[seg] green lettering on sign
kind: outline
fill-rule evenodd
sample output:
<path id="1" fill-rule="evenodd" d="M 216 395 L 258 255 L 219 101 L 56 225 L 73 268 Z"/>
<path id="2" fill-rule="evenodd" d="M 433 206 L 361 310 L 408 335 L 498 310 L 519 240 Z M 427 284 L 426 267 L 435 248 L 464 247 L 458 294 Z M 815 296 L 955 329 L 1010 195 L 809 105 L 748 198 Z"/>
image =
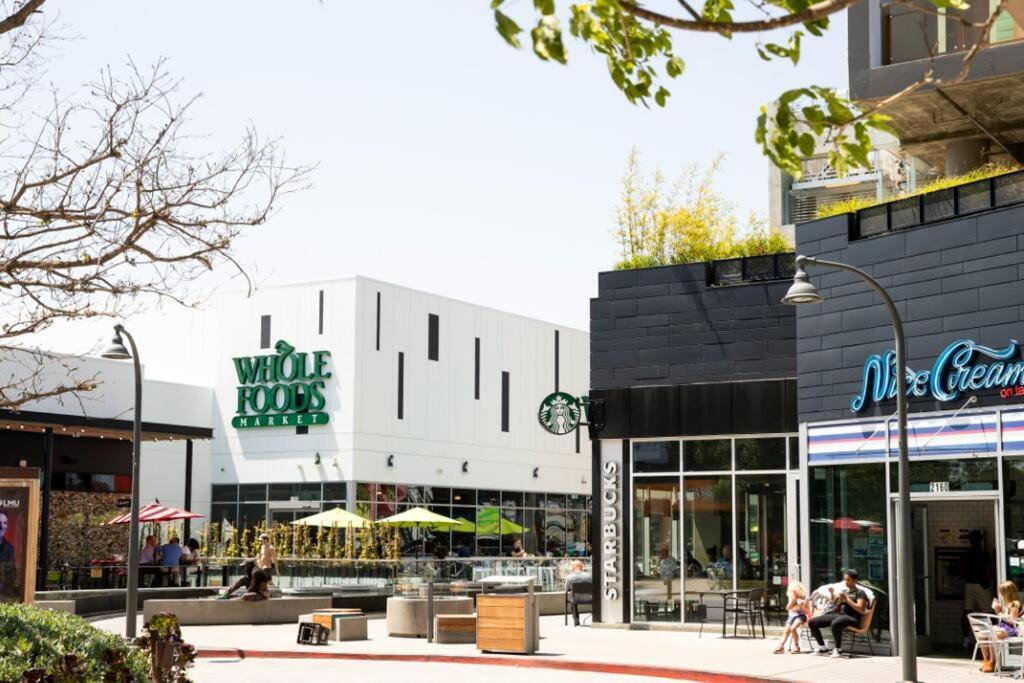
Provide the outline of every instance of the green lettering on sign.
<path id="1" fill-rule="evenodd" d="M 310 426 L 328 424 L 330 415 L 323 410 L 326 406 L 326 381 L 333 375 L 327 368 L 330 351 L 296 352 L 294 347 L 283 339 L 275 344 L 275 354 L 258 356 L 232 358 L 239 384 L 236 397 L 236 414 L 232 419 L 232 426 L 238 429 L 264 427 Z"/>

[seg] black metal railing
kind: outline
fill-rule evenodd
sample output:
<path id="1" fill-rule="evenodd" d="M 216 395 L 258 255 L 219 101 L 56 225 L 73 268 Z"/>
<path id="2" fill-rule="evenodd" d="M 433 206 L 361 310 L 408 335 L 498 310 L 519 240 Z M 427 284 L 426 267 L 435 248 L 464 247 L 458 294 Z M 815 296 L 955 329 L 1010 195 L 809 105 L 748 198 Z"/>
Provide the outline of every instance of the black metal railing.
<path id="1" fill-rule="evenodd" d="M 782 253 L 718 260 L 706 263 L 706 285 L 711 286 L 720 286 L 789 279 L 793 277 L 795 270 L 795 253 Z"/>
<path id="2" fill-rule="evenodd" d="M 1024 170 L 1010 173 L 917 195 L 861 209 L 856 212 L 852 227 L 851 240 L 872 237 L 990 209 L 1024 202 Z"/>

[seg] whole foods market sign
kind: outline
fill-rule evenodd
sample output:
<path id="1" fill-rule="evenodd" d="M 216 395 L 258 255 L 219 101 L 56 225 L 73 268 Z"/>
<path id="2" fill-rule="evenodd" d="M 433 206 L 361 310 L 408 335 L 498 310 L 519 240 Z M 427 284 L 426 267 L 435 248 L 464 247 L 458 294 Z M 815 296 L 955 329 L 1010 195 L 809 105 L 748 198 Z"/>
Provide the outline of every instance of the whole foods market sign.
<path id="1" fill-rule="evenodd" d="M 321 425 L 329 423 L 329 416 L 326 411 L 325 386 L 332 373 L 327 370 L 330 351 L 297 352 L 287 341 L 281 340 L 275 344 L 275 354 L 232 358 L 238 381 L 236 414 L 232 419 L 232 427 L 239 428 L 275 427 Z"/>
<path id="2" fill-rule="evenodd" d="M 930 369 L 918 371 L 906 367 L 907 397 L 931 397 L 942 402 L 956 400 L 964 393 L 999 388 L 1004 397 L 1024 383 L 1024 363 L 1021 359 L 1019 341 L 1011 340 L 1004 348 L 990 348 L 969 340 L 957 340 L 945 348 L 937 357 Z M 890 350 L 883 354 L 874 354 L 868 357 L 863 367 L 861 391 L 850 402 L 851 409 L 857 413 L 871 403 L 896 398 L 895 352 Z"/>

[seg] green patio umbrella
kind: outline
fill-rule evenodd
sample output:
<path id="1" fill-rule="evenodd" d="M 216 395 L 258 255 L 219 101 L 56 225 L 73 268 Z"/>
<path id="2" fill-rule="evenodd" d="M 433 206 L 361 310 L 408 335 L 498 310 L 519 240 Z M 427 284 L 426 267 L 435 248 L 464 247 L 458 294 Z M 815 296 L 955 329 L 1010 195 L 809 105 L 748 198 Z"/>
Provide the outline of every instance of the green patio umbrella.
<path id="1" fill-rule="evenodd" d="M 476 525 L 462 517 L 455 518 L 459 525 L 451 528 L 451 531 L 458 533 L 474 533 L 476 530 Z"/>
<path id="2" fill-rule="evenodd" d="M 357 529 L 364 528 L 371 526 L 371 522 L 365 518 L 338 507 L 291 522 L 293 525 L 302 526 L 329 527 L 335 527 L 345 530 L 350 525 Z"/>
<path id="3" fill-rule="evenodd" d="M 485 536 L 508 535 L 522 534 L 525 530 L 522 526 L 501 516 L 498 507 L 484 507 L 479 510 L 477 516 L 477 523 L 476 527 L 479 534 Z"/>

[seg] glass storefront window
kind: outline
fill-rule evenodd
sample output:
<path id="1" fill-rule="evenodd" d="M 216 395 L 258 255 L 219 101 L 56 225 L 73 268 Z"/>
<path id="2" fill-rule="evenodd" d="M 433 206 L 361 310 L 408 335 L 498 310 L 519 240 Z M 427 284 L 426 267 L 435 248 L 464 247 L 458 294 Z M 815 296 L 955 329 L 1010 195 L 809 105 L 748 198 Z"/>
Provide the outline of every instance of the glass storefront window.
<path id="1" fill-rule="evenodd" d="M 1019 587 L 1024 586 L 1024 457 L 1005 457 L 1003 464 L 1004 505 L 1003 514 L 1005 522 L 1005 545 L 1007 557 L 1006 577 L 1016 582 Z"/>
<path id="2" fill-rule="evenodd" d="M 687 589 L 706 590 L 714 583 L 730 589 L 733 583 L 732 512 L 732 477 L 728 475 L 699 477 L 685 477 L 683 486 L 684 528 L 686 547 Z"/>
<path id="3" fill-rule="evenodd" d="M 728 471 L 732 469 L 731 446 L 731 440 L 726 439 L 718 440 L 697 440 L 684 442 L 683 452 L 684 470 L 688 472 L 697 471 Z"/>
<path id="4" fill-rule="evenodd" d="M 476 489 L 452 489 L 452 504 L 461 506 L 468 505 L 476 505 Z"/>
<path id="5" fill-rule="evenodd" d="M 789 468 L 792 470 L 799 470 L 799 441 L 797 437 L 788 437 L 789 447 Z"/>
<path id="6" fill-rule="evenodd" d="M 524 527 L 523 540 L 524 548 L 525 552 L 531 555 L 539 555 L 543 554 L 542 544 L 545 514 L 542 510 L 536 509 L 524 509 L 522 515 L 522 526 Z"/>
<path id="7" fill-rule="evenodd" d="M 238 506 L 238 525 L 241 530 L 246 528 L 253 529 L 265 522 L 266 518 L 266 505 L 262 503 L 258 504 L 251 503 L 247 504 L 243 503 Z"/>
<path id="8" fill-rule="evenodd" d="M 481 506 L 499 506 L 501 498 L 499 492 L 494 490 L 479 490 L 477 493 L 477 504 Z"/>
<path id="9" fill-rule="evenodd" d="M 735 443 L 736 451 L 736 470 L 786 470 L 786 440 L 783 436 L 778 438 L 744 439 L 737 439 Z"/>
<path id="10" fill-rule="evenodd" d="M 889 630 L 888 611 L 888 544 L 884 463 L 810 467 L 809 497 L 811 580 L 809 590 L 840 580 L 844 569 L 852 567 L 859 572 L 860 582 L 870 587 L 880 601 L 873 616 L 882 630 Z"/>
<path id="11" fill-rule="evenodd" d="M 514 509 L 523 507 L 523 492 L 512 492 L 504 491 L 501 495 L 501 503 L 503 508 L 509 508 Z"/>
<path id="12" fill-rule="evenodd" d="M 544 496 L 542 493 L 530 492 L 524 492 L 524 507 L 531 508 L 538 508 L 543 507 L 543 502 Z"/>
<path id="13" fill-rule="evenodd" d="M 233 502 L 238 500 L 238 485 L 234 484 L 229 485 L 212 485 L 211 500 L 213 502 Z"/>
<path id="14" fill-rule="evenodd" d="M 469 557 L 476 554 L 475 543 L 475 530 L 476 510 L 472 507 L 466 507 L 452 506 L 451 511 L 451 517 L 461 522 L 465 522 L 464 526 L 452 528 L 451 541 L 454 552 L 457 557 Z"/>
<path id="15" fill-rule="evenodd" d="M 636 479 L 634 483 L 632 532 L 633 540 L 633 565 L 635 569 L 633 603 L 634 621 L 680 621 L 679 481 L 678 477 Z"/>
<path id="16" fill-rule="evenodd" d="M 269 484 L 269 500 L 276 501 L 287 501 L 295 499 L 303 501 L 317 501 L 321 500 L 321 485 L 318 483 L 291 483 L 287 484 Z"/>
<path id="17" fill-rule="evenodd" d="M 564 494 L 558 494 L 548 493 L 545 497 L 545 508 L 550 512 L 558 512 L 566 510 L 566 498 Z"/>
<path id="18" fill-rule="evenodd" d="M 267 488 L 266 484 L 240 484 L 238 501 L 267 501 Z"/>
<path id="19" fill-rule="evenodd" d="M 564 511 L 560 510 L 555 510 L 549 507 L 545 516 L 545 545 L 544 550 L 547 555 L 556 557 L 560 557 L 565 554 L 566 528 L 566 517 Z"/>
<path id="20" fill-rule="evenodd" d="M 330 501 L 342 501 L 346 500 L 347 487 L 345 482 L 331 482 L 323 484 L 323 499 Z"/>
<path id="21" fill-rule="evenodd" d="M 983 458 L 946 460 L 910 461 L 909 468 L 911 484 L 910 489 L 912 493 L 929 492 L 934 484 L 941 488 L 948 484 L 948 491 L 993 491 L 998 489 L 997 461 L 994 457 Z M 890 462 L 890 490 L 894 493 L 898 491 L 898 463 Z"/>
<path id="22" fill-rule="evenodd" d="M 678 441 L 637 442 L 633 443 L 633 473 L 675 473 L 679 471 L 680 463 L 680 445 Z"/>
<path id="23" fill-rule="evenodd" d="M 765 587 L 770 591 L 782 590 L 784 577 L 788 577 L 787 552 L 786 506 L 786 474 L 772 475 L 749 475 L 736 477 L 737 569 L 738 587 L 743 588 Z"/>
<path id="24" fill-rule="evenodd" d="M 451 489 L 447 487 L 424 487 L 424 497 L 433 503 L 438 504 L 450 504 L 451 500 Z"/>

